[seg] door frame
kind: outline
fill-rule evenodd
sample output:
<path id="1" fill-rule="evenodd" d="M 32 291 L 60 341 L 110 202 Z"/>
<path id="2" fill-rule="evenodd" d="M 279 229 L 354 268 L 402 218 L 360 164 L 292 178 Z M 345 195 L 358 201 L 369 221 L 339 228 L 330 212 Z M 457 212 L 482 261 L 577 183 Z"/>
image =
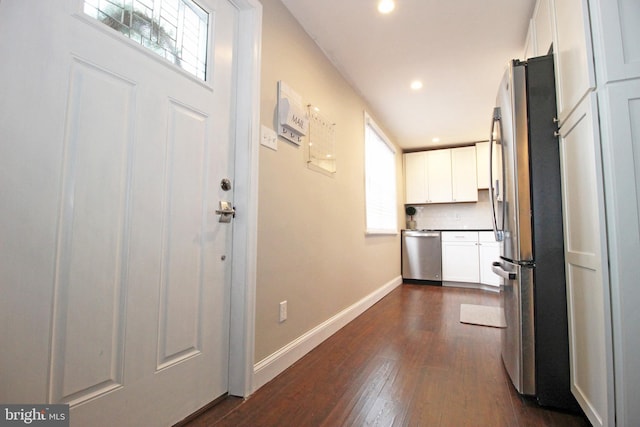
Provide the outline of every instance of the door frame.
<path id="1" fill-rule="evenodd" d="M 255 325 L 255 297 L 256 283 L 258 204 L 258 167 L 260 120 L 260 75 L 262 32 L 262 4 L 257 0 L 232 0 L 239 10 L 237 93 L 235 133 L 236 138 L 234 164 L 235 168 L 235 203 L 238 213 L 234 221 L 232 252 L 229 363 L 229 379 L 228 394 L 245 397 L 253 393 Z"/>

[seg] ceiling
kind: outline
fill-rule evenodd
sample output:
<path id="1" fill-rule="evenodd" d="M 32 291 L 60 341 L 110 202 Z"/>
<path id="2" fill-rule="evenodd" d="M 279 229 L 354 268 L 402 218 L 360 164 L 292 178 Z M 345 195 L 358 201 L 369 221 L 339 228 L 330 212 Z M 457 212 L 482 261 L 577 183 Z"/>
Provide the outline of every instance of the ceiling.
<path id="1" fill-rule="evenodd" d="M 529 19 L 533 12 L 535 0 L 396 0 L 396 10 L 385 16 L 377 11 L 377 0 L 281 0 L 345 78 L 368 103 L 374 116 L 403 150 L 459 145 L 488 139 L 491 114 L 499 82 L 509 60 L 522 57 L 524 50 Z M 420 91 L 410 90 L 410 83 L 418 78 L 424 85 Z M 435 144 L 432 138 L 440 138 Z"/>

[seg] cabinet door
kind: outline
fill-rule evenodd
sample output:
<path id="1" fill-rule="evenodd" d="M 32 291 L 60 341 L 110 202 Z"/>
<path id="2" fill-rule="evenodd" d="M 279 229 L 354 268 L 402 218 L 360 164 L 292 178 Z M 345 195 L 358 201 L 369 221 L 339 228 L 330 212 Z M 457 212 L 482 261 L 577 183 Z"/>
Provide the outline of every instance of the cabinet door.
<path id="1" fill-rule="evenodd" d="M 552 44 L 552 37 L 551 14 L 549 0 L 538 0 L 534 12 L 532 21 L 533 23 L 535 39 L 535 56 L 542 56 L 548 54 Z"/>
<path id="2" fill-rule="evenodd" d="M 442 265 L 443 270 L 442 273 L 443 280 L 448 281 L 475 283 L 479 283 L 479 265 L 478 248 L 477 243 L 463 242 L 443 242 L 442 245 L 443 252 Z"/>
<path id="3" fill-rule="evenodd" d="M 501 252 L 501 242 L 496 242 L 494 234 L 492 231 L 484 231 L 482 232 L 478 232 L 479 254 L 480 264 L 479 268 L 480 272 L 480 283 L 499 287 L 504 281 L 492 271 L 492 262 L 499 261 Z"/>
<path id="4" fill-rule="evenodd" d="M 567 285 L 570 348 L 571 390 L 593 426 L 613 425 L 613 402 L 609 400 L 613 393 L 612 345 L 610 340 L 611 320 L 605 240 L 605 222 L 602 180 L 595 94 L 585 99 L 560 129 L 560 144 L 566 275 Z"/>
<path id="5" fill-rule="evenodd" d="M 470 202 L 477 201 L 478 197 L 476 173 L 476 151 L 475 146 L 464 147 L 451 149 L 451 170 L 452 192 L 452 202 Z"/>
<path id="6" fill-rule="evenodd" d="M 554 42 L 558 113 L 561 126 L 584 96 L 595 87 L 595 76 L 591 40 L 587 0 L 551 0 L 553 5 L 554 29 Z"/>
<path id="7" fill-rule="evenodd" d="M 488 189 L 490 181 L 489 172 L 489 152 L 490 142 L 482 142 L 476 144 L 476 166 L 477 188 L 480 189 Z"/>
<path id="8" fill-rule="evenodd" d="M 480 283 L 499 287 L 502 283 L 502 279 L 492 271 L 492 263 L 500 260 L 500 244 L 498 243 L 479 242 L 479 263 Z"/>
<path id="9" fill-rule="evenodd" d="M 414 203 L 426 203 L 428 198 L 426 170 L 427 166 L 425 152 L 417 152 L 404 154 L 405 180 L 405 203 L 409 204 Z"/>
<path id="10" fill-rule="evenodd" d="M 640 17 L 640 3 L 635 0 L 602 0 L 589 2 L 592 8 L 592 15 L 594 19 L 594 47 L 597 51 L 596 56 L 599 60 L 599 66 L 598 70 L 606 82 L 635 78 L 640 76 L 640 31 L 639 21 Z"/>
<path id="11" fill-rule="evenodd" d="M 445 149 L 441 150 L 426 151 L 427 159 L 427 187 L 428 201 L 431 203 L 446 203 L 452 201 L 451 156 L 451 149 Z"/>
<path id="12" fill-rule="evenodd" d="M 442 274 L 443 280 L 460 282 L 479 283 L 479 278 L 478 236 L 478 232 L 442 232 Z"/>
<path id="13" fill-rule="evenodd" d="M 602 136 L 603 158 L 605 174 L 604 183 L 608 209 L 607 215 L 608 229 L 609 263 L 611 282 L 611 304 L 613 312 L 613 325 L 615 368 L 616 404 L 616 423 L 621 426 L 640 425 L 640 405 L 634 404 L 640 394 L 640 371 L 637 364 L 640 359 L 640 335 L 637 330 L 640 323 L 640 287 L 638 281 L 640 270 L 638 259 L 640 252 L 640 79 L 610 84 L 600 92 L 600 116 L 603 129 Z"/>
<path id="14" fill-rule="evenodd" d="M 534 33 L 533 22 L 532 18 L 529 22 L 525 44 L 524 52 L 523 53 L 522 58 L 527 59 L 536 55 L 533 53 L 535 52 L 534 47 Z"/>

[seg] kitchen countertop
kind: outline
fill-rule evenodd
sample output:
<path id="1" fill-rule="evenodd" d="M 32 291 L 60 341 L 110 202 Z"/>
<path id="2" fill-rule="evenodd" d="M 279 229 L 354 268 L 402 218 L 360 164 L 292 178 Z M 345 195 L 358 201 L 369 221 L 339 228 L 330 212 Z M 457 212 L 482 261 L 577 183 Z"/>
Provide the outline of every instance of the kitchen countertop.
<path id="1" fill-rule="evenodd" d="M 490 229 L 472 229 L 468 228 L 450 229 L 452 228 L 442 229 L 434 228 L 432 229 L 402 229 L 402 231 L 435 231 L 460 232 L 467 231 L 471 232 L 492 231 L 494 230 Z"/>

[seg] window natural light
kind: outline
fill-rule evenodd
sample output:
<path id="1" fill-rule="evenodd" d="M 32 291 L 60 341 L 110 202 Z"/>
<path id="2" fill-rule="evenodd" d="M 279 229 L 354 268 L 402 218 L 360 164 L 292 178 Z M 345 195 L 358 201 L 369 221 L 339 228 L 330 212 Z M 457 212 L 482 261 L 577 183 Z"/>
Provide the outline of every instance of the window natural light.
<path id="1" fill-rule="evenodd" d="M 371 234 L 396 234 L 398 230 L 396 185 L 396 150 L 383 133 L 367 113 L 365 113 L 365 178 L 366 220 L 366 233 Z"/>

